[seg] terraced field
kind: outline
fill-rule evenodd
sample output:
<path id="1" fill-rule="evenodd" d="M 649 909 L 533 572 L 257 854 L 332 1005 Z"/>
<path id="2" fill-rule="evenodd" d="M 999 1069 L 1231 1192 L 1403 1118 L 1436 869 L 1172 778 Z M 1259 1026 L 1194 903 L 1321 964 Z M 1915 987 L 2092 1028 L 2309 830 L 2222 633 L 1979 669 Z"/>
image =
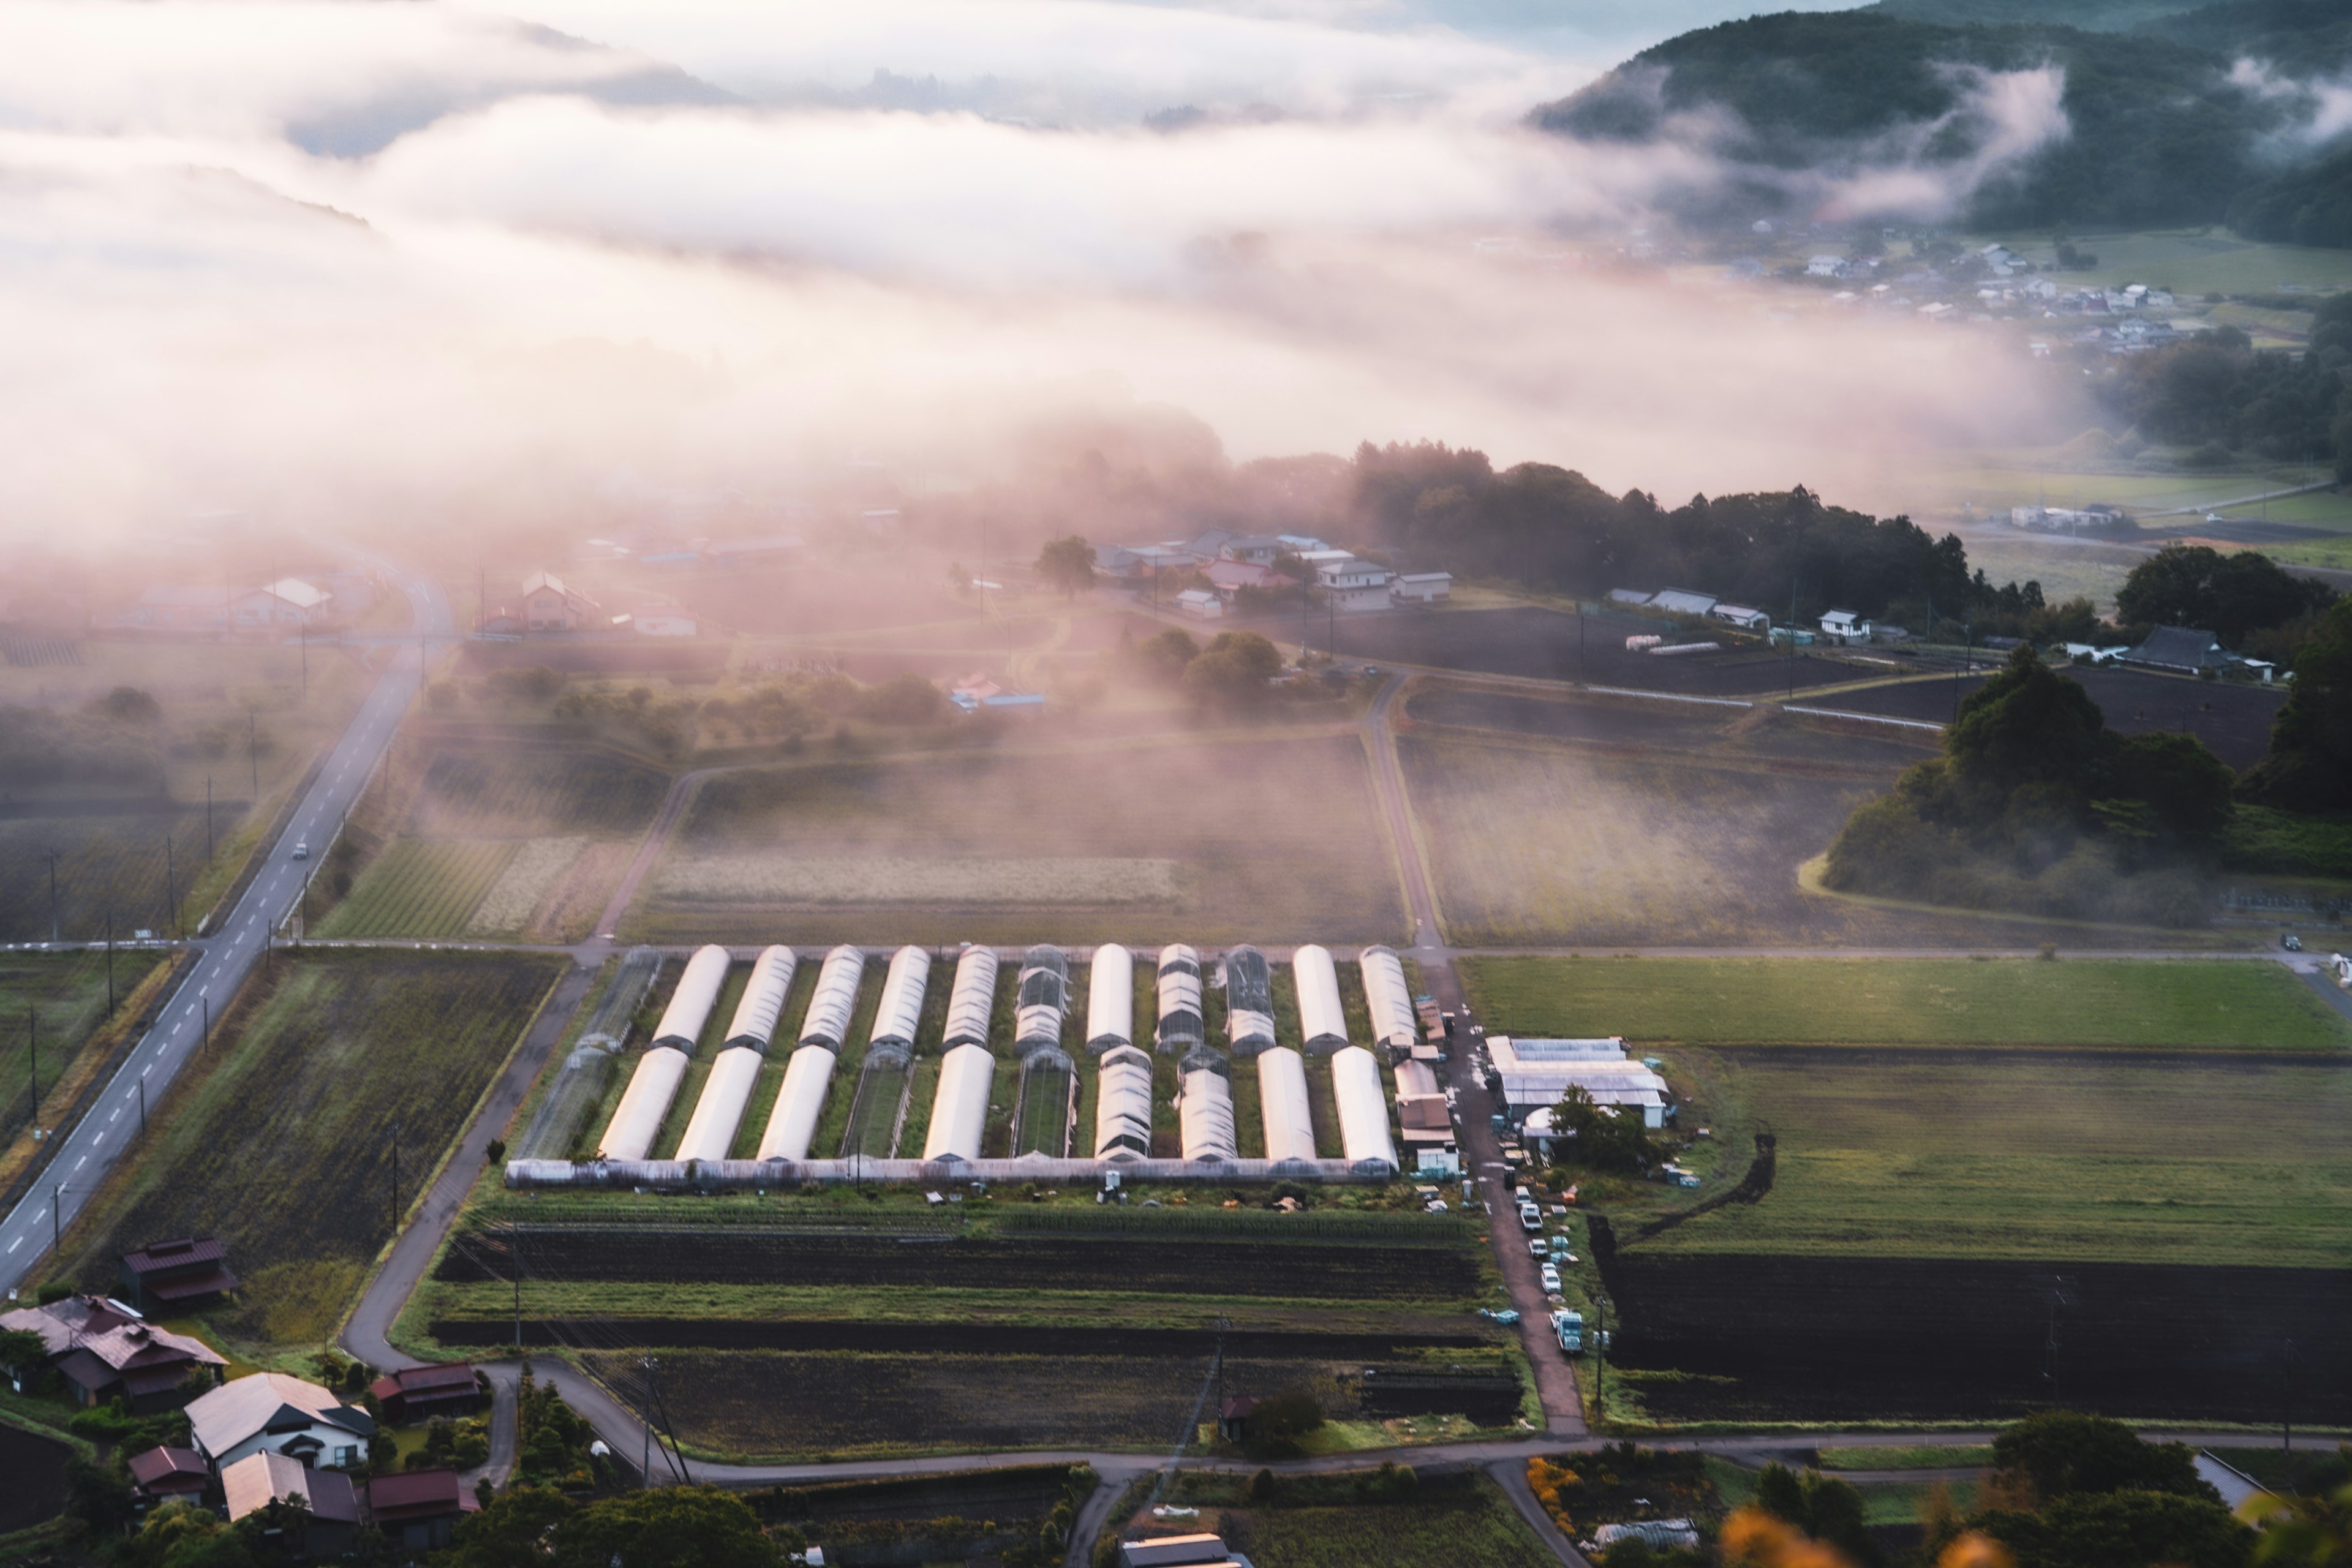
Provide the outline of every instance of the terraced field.
<path id="1" fill-rule="evenodd" d="M 352 889 L 319 924 L 313 933 L 321 938 L 451 937 L 467 934 L 476 912 L 517 851 L 514 840 L 397 839 L 362 873 Z"/>

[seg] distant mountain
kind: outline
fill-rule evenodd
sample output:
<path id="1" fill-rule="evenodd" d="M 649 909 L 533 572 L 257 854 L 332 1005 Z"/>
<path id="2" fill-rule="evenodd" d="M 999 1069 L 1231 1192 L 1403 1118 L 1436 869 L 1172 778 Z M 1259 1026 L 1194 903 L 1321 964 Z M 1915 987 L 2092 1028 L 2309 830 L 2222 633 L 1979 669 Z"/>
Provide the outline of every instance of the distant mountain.
<path id="1" fill-rule="evenodd" d="M 1880 0 L 1868 10 L 1904 19 L 1949 25 L 2056 25 L 2094 31 L 2123 31 L 2155 19 L 2190 9 L 2198 0 Z"/>
<path id="2" fill-rule="evenodd" d="M 2247 0 L 2137 20 L 2127 31 L 2005 22 L 1996 25 L 1916 20 L 1894 7 L 1963 12 L 2005 8 L 2011 0 L 1894 0 L 1862 11 L 1764 16 L 1692 31 L 1643 52 L 1574 96 L 1536 110 L 1538 127 L 1589 142 L 1694 143 L 1747 173 L 1723 191 L 1695 192 L 1680 204 L 1690 216 L 1731 217 L 1802 206 L 1820 198 L 1826 180 L 1894 166 L 1975 185 L 1964 217 L 1989 226 L 2136 226 L 2227 222 L 2236 203 L 2286 173 L 2279 160 L 2314 105 L 2302 90 L 2232 76 L 2233 64 L 2263 39 L 2273 73 L 2308 78 L 2346 30 L 2345 0 Z M 2048 67 L 2063 68 L 2066 133 L 1984 173 L 1989 150 L 2018 133 L 2017 108 L 1984 92 L 1988 75 Z M 2042 12 L 2113 24 L 2138 0 L 2052 0 Z M 2307 219 L 2309 233 L 2337 232 L 2335 219 Z"/>

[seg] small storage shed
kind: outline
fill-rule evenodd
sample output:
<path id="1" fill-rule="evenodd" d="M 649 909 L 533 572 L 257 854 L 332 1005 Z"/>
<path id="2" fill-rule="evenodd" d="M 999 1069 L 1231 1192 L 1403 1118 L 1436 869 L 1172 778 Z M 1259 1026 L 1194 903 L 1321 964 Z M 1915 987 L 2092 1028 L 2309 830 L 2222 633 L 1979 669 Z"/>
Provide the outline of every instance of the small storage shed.
<path id="1" fill-rule="evenodd" d="M 1150 1057 L 1130 1046 L 1110 1049 L 1099 1059 L 1095 1155 L 1097 1159 L 1114 1158 L 1123 1154 L 1148 1158 L 1151 1146 L 1152 1099 L 1152 1068 Z"/>
<path id="2" fill-rule="evenodd" d="M 1266 1159 L 1272 1161 L 1316 1159 L 1317 1153 L 1304 1064 L 1297 1051 L 1278 1046 L 1265 1050 L 1256 1058 Z"/>
<path id="3" fill-rule="evenodd" d="M 1201 963 L 1197 951 L 1184 944 L 1171 944 L 1160 950 L 1157 970 L 1157 1048 L 1162 1052 L 1183 1052 L 1204 1043 Z"/>
<path id="4" fill-rule="evenodd" d="M 1301 1020 L 1303 1044 L 1310 1053 L 1327 1053 L 1349 1045 L 1347 1023 L 1337 978 L 1336 968 L 1328 950 L 1318 944 L 1305 944 L 1296 950 L 1292 960 Z"/>
<path id="5" fill-rule="evenodd" d="M 817 1045 L 837 1053 L 845 1037 L 854 1010 L 865 963 L 863 951 L 847 943 L 836 947 L 826 955 L 798 1038 L 801 1046 Z"/>
<path id="6" fill-rule="evenodd" d="M 1115 943 L 1106 943 L 1096 948 L 1091 963 L 1087 1031 L 1087 1048 L 1097 1053 L 1132 1044 L 1134 959 L 1129 949 Z"/>
<path id="7" fill-rule="evenodd" d="M 124 1301 L 141 1312 L 175 1314 L 212 1304 L 238 1286 L 226 1264 L 226 1247 L 215 1237 L 205 1235 L 152 1241 L 120 1259 L 119 1281 Z"/>
<path id="8" fill-rule="evenodd" d="M 946 1021 L 942 1045 L 950 1049 L 960 1045 L 987 1045 L 991 1033 L 999 961 L 992 947 L 973 946 L 964 949 L 958 961 Z"/>
<path id="9" fill-rule="evenodd" d="M 942 1061 L 923 1154 L 924 1161 L 951 1160 L 968 1162 L 980 1158 L 989 1107 L 995 1060 L 983 1046 L 967 1044 L 950 1048 Z"/>

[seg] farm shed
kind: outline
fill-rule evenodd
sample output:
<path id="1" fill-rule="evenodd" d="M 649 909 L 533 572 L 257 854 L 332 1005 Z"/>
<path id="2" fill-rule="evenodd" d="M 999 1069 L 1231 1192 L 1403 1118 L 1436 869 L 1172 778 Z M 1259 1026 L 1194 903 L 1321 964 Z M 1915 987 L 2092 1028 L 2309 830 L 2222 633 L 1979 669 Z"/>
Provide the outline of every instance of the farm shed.
<path id="1" fill-rule="evenodd" d="M 706 944 L 690 957 L 656 1029 L 652 1043 L 656 1046 L 677 1046 L 690 1056 L 723 985 L 730 959 L 726 948 Z"/>
<path id="2" fill-rule="evenodd" d="M 458 1416 L 473 1414 L 488 1400 L 469 1362 L 421 1366 L 394 1371 L 375 1380 L 369 1387 L 388 1423 L 397 1425 L 432 1416 Z"/>
<path id="3" fill-rule="evenodd" d="M 638 1160 L 646 1158 L 686 1073 L 689 1060 L 688 1052 L 671 1045 L 654 1045 L 643 1054 L 596 1148 L 599 1159 Z"/>
<path id="4" fill-rule="evenodd" d="M 1370 1051 L 1360 1047 L 1349 1046 L 1332 1058 L 1331 1069 L 1345 1158 L 1350 1164 L 1383 1161 L 1394 1168 L 1398 1163 L 1378 1061 Z"/>
<path id="5" fill-rule="evenodd" d="M 1332 958 L 1328 949 L 1317 944 L 1306 944 L 1296 949 L 1292 962 L 1297 985 L 1304 1046 L 1309 1052 L 1328 1052 L 1348 1045 L 1347 1023 Z"/>
<path id="6" fill-rule="evenodd" d="M 1270 1161 L 1313 1160 L 1317 1155 L 1303 1058 L 1290 1047 L 1275 1047 L 1265 1050 L 1257 1060 L 1266 1158 Z"/>
<path id="7" fill-rule="evenodd" d="M 1187 1160 L 1232 1160 L 1239 1157 L 1232 1089 L 1223 1059 L 1202 1062 L 1184 1073 L 1176 1103 L 1179 1117 L 1182 1156 Z"/>
<path id="8" fill-rule="evenodd" d="M 793 1054 L 755 1157 L 761 1162 L 775 1160 L 800 1161 L 805 1159 L 820 1115 L 836 1058 L 835 1052 L 820 1045 L 803 1045 Z"/>
<path id="9" fill-rule="evenodd" d="M 1567 1039 L 1517 1039 L 1490 1036 L 1486 1046 L 1508 1114 L 1517 1119 L 1555 1105 L 1571 1084 L 1583 1089 L 1598 1105 L 1637 1107 L 1647 1127 L 1662 1127 L 1670 1093 L 1665 1079 L 1642 1063 L 1626 1058 L 1622 1038 Z"/>
<path id="10" fill-rule="evenodd" d="M 1229 1042 L 1234 1053 L 1250 1057 L 1275 1046 L 1276 1039 L 1273 1012 L 1270 967 L 1262 952 L 1246 944 L 1231 949 L 1224 961 Z"/>
<path id="11" fill-rule="evenodd" d="M 1021 1048 L 1059 1045 L 1066 1009 L 1068 988 L 1066 959 L 1058 948 L 1041 943 L 1027 950 L 1019 979 L 1016 1016 L 1015 1045 Z"/>
<path id="12" fill-rule="evenodd" d="M 993 948 L 971 945 L 960 956 L 953 982 L 942 1044 L 950 1048 L 961 1045 L 987 1045 L 990 1036 L 999 962 Z"/>
<path id="13" fill-rule="evenodd" d="M 1427 1098 L 1443 1099 L 1433 1069 L 1423 1061 L 1408 1060 L 1397 1065 L 1395 1068 L 1397 1097 L 1400 1102 L 1409 1100 Z"/>
<path id="14" fill-rule="evenodd" d="M 1361 951 L 1360 963 L 1374 1041 L 1394 1055 L 1409 1052 L 1420 1038 L 1411 994 L 1398 954 L 1387 946 L 1371 946 Z"/>
<path id="15" fill-rule="evenodd" d="M 177 1313 L 216 1302 L 222 1295 L 237 1288 L 237 1280 L 227 1268 L 226 1246 L 215 1237 L 210 1235 L 151 1241 L 143 1248 L 121 1256 L 119 1279 L 123 1300 L 139 1311 Z"/>
<path id="16" fill-rule="evenodd" d="M 753 1047 L 742 1046 L 725 1049 L 717 1056 L 674 1157 L 682 1161 L 727 1158 L 748 1106 L 755 1082 L 764 1064 L 764 1052 Z"/>
<path id="17" fill-rule="evenodd" d="M 1205 1043 L 1202 1006 L 1201 964 L 1196 950 L 1182 944 L 1171 944 L 1160 950 L 1157 970 L 1157 1048 L 1164 1053 Z"/>
<path id="18" fill-rule="evenodd" d="M 989 1107 L 994 1058 L 983 1046 L 967 1043 L 948 1051 L 942 1062 L 923 1154 L 925 1161 L 945 1160 L 973 1161 L 980 1157 Z"/>
<path id="19" fill-rule="evenodd" d="M 1134 960 L 1130 951 L 1118 943 L 1105 943 L 1096 948 L 1091 963 L 1086 1043 L 1096 1053 L 1132 1044 Z"/>
<path id="20" fill-rule="evenodd" d="M 863 951 L 845 943 L 833 949 L 824 959 L 799 1037 L 801 1046 L 820 1046 L 835 1052 L 844 1042 L 853 1014 L 865 963 Z"/>
<path id="21" fill-rule="evenodd" d="M 911 944 L 900 947 L 892 956 L 868 1042 L 872 1046 L 896 1046 L 911 1049 L 919 1023 L 931 962 L 927 950 Z"/>
<path id="22" fill-rule="evenodd" d="M 1151 1152 L 1152 1070 L 1150 1057 L 1130 1046 L 1116 1047 L 1105 1053 L 1099 1064 L 1095 1152 L 1097 1159 L 1112 1158 L 1123 1152 L 1147 1157 Z"/>
<path id="23" fill-rule="evenodd" d="M 725 1042 L 728 1047 L 751 1047 L 763 1054 L 772 1040 L 795 973 L 797 960 L 791 947 L 772 944 L 759 954 L 732 1018 Z"/>

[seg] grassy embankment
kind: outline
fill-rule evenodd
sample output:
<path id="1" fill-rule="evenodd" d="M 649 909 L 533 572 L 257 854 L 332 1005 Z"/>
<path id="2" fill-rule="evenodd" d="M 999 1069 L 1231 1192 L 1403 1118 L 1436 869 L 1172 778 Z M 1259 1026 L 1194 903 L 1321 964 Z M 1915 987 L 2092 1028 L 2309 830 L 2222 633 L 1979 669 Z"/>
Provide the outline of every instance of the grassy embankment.
<path id="1" fill-rule="evenodd" d="M 215 1055 L 183 1076 L 153 1115 L 151 1150 L 120 1167 L 66 1238 L 67 1275 L 91 1288 L 111 1288 L 115 1254 L 154 1237 L 212 1231 L 228 1237 L 242 1288 L 234 1302 L 208 1315 L 207 1326 L 258 1360 L 315 1344 L 331 1333 L 389 1232 L 394 1155 L 390 1126 L 399 1124 L 401 1205 L 407 1207 L 549 991 L 558 961 L 478 955 L 344 954 L 281 959 L 272 976 L 249 986 L 216 1036 Z"/>
<path id="2" fill-rule="evenodd" d="M 1691 1122 L 1710 1121 L 1717 1137 L 1697 1146 L 1712 1193 L 1744 1173 L 1750 1131 L 1777 1133 L 1777 1181 L 1767 1202 L 1720 1208 L 1643 1244 L 1690 1252 L 2065 1258 L 2326 1268 L 2340 1265 L 2352 1225 L 2352 1026 L 2280 966 L 2238 963 L 1479 959 L 1465 963 L 1465 985 L 1495 1033 L 1622 1035 L 1665 1058 Z M 1632 1217 L 1685 1205 L 1688 1195 L 1637 1185 L 1619 1194 Z"/>
<path id="3" fill-rule="evenodd" d="M 108 1059 L 152 1006 L 171 972 L 165 959 L 152 952 L 121 951 L 113 957 L 116 1011 L 107 1016 L 107 957 L 102 952 L 58 954 L 17 952 L 0 954 L 0 1189 L 14 1182 L 38 1159 L 46 1144 L 34 1140 L 34 1070 L 37 1058 L 41 1127 L 53 1130 L 68 1126 L 93 1091 Z M 37 1023 L 37 1038 L 27 1026 Z"/>

